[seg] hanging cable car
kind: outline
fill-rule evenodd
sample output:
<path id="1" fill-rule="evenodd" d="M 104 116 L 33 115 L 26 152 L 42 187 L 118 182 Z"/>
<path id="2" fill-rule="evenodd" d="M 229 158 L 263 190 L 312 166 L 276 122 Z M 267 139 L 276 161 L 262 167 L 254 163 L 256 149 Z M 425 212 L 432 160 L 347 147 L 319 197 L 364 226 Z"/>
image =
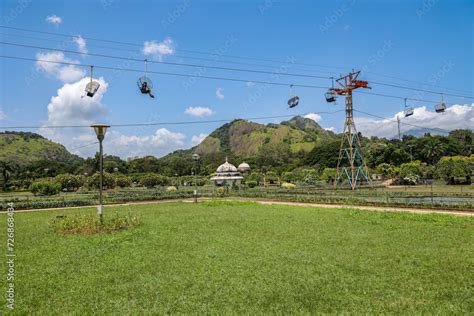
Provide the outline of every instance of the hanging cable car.
<path id="1" fill-rule="evenodd" d="M 332 87 L 325 93 L 325 97 L 327 102 L 330 103 L 334 102 L 335 103 L 337 96 L 337 95 L 334 88 L 334 80 L 332 77 Z"/>
<path id="2" fill-rule="evenodd" d="M 441 95 L 441 99 L 442 97 L 441 103 L 437 104 L 435 107 L 436 114 L 437 113 L 441 113 L 445 112 L 446 108 L 446 104 L 444 102 L 444 98 L 442 93 Z"/>
<path id="3" fill-rule="evenodd" d="M 87 96 L 89 97 L 93 97 L 98 90 L 100 86 L 99 82 L 95 81 L 93 81 L 93 67 L 91 64 L 90 69 L 90 82 L 86 85 L 85 90 Z"/>
<path id="4" fill-rule="evenodd" d="M 147 59 L 145 59 L 145 71 L 144 76 L 140 77 L 137 82 L 137 84 L 142 94 L 147 94 L 152 98 L 154 98 L 154 95 L 152 93 L 153 84 L 150 78 L 147 77 Z"/>
<path id="5" fill-rule="evenodd" d="M 412 116 L 414 114 L 414 110 L 413 107 L 409 107 L 406 102 L 407 100 L 407 98 L 403 99 L 405 100 L 405 104 L 404 115 L 406 117 Z"/>
<path id="6" fill-rule="evenodd" d="M 289 108 L 293 108 L 297 106 L 298 106 L 299 102 L 299 98 L 298 96 L 293 94 L 293 85 L 290 85 L 290 97 L 288 101 L 288 104 Z"/>

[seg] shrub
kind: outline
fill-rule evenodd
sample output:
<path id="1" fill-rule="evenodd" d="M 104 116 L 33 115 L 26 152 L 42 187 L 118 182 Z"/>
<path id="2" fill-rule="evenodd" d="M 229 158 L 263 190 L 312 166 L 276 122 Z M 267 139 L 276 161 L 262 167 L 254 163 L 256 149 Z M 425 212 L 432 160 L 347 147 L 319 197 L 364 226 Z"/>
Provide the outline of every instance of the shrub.
<path id="1" fill-rule="evenodd" d="M 254 181 L 258 184 L 260 184 L 263 180 L 263 175 L 260 173 L 257 172 L 253 172 L 247 177 L 246 182 L 250 181 Z"/>
<path id="2" fill-rule="evenodd" d="M 166 188 L 166 192 L 173 192 L 177 191 L 177 188 L 174 186 L 170 186 Z"/>
<path id="3" fill-rule="evenodd" d="M 120 231 L 129 228 L 137 226 L 141 224 L 141 219 L 136 215 L 131 215 L 129 212 L 126 216 L 121 216 L 116 212 L 115 216 L 105 216 L 103 224 L 101 224 L 97 215 L 87 215 L 77 216 L 79 215 L 71 216 L 65 216 L 57 217 L 51 220 L 50 223 L 51 228 L 56 232 L 66 234 L 76 234 L 87 235 L 104 232 Z"/>
<path id="4" fill-rule="evenodd" d="M 120 175 L 115 177 L 116 186 L 117 186 L 121 188 L 129 187 L 132 185 L 132 181 L 130 177 L 124 175 Z"/>
<path id="5" fill-rule="evenodd" d="M 70 174 L 62 174 L 55 177 L 55 180 L 61 184 L 61 190 L 70 192 L 75 191 L 85 184 L 85 177 L 83 176 L 78 176 Z"/>
<path id="6" fill-rule="evenodd" d="M 296 185 L 295 184 L 284 182 L 286 183 L 282 183 L 281 186 L 282 187 L 288 189 L 292 189 L 296 188 Z"/>
<path id="7" fill-rule="evenodd" d="M 219 187 L 217 190 L 217 195 L 220 196 L 224 196 L 224 195 L 226 191 L 227 190 L 223 187 Z"/>
<path id="8" fill-rule="evenodd" d="M 61 189 L 61 184 L 58 182 L 54 181 L 51 179 L 39 179 L 41 180 L 37 180 L 32 183 L 30 189 L 33 194 L 38 195 L 55 195 L 59 193 Z"/>
<path id="9" fill-rule="evenodd" d="M 410 184 L 412 185 L 417 184 L 422 175 L 422 169 L 421 162 L 419 161 L 414 161 L 409 163 L 405 163 L 400 166 L 400 177 L 405 184 Z"/>
<path id="10" fill-rule="evenodd" d="M 303 180 L 305 184 L 310 185 L 315 185 L 317 182 L 317 174 L 315 170 L 308 170 L 305 175 L 304 180 Z"/>
<path id="11" fill-rule="evenodd" d="M 115 177 L 111 174 L 104 172 L 103 183 L 103 188 L 106 189 L 113 189 L 115 186 Z M 100 175 L 99 173 L 95 173 L 95 174 L 88 178 L 87 181 L 87 187 L 91 189 L 98 189 L 100 185 Z"/>
<path id="12" fill-rule="evenodd" d="M 249 188 L 253 188 L 257 186 L 258 185 L 257 181 L 246 181 L 246 183 Z"/>
<path id="13" fill-rule="evenodd" d="M 284 172 L 282 175 L 282 181 L 289 182 L 291 183 L 295 181 L 295 177 L 293 173 L 291 172 Z"/>
<path id="14" fill-rule="evenodd" d="M 325 168 L 320 176 L 321 180 L 328 182 L 326 183 L 332 183 L 334 180 L 335 182 L 337 170 L 334 168 Z"/>
<path id="15" fill-rule="evenodd" d="M 156 186 L 166 186 L 171 184 L 171 182 L 169 178 L 164 176 L 160 176 L 155 174 L 149 173 L 150 174 L 145 174 L 140 180 L 140 184 L 143 186 L 147 188 L 152 188 Z"/>

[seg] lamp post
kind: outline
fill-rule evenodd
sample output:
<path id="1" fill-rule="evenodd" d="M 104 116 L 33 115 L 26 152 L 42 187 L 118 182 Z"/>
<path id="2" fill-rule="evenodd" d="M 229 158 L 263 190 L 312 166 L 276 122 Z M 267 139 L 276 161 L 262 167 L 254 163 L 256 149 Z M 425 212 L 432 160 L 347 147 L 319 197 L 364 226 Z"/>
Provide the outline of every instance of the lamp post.
<path id="1" fill-rule="evenodd" d="M 194 161 L 194 173 L 193 171 L 194 177 L 194 183 L 195 187 L 194 192 L 194 202 L 197 203 L 197 176 L 199 164 L 200 156 L 196 153 L 192 155 L 192 157 Z"/>
<path id="2" fill-rule="evenodd" d="M 94 129 L 94 130 L 96 134 L 99 141 L 99 164 L 100 174 L 99 195 L 99 199 L 100 203 L 97 209 L 98 209 L 98 213 L 100 218 L 100 223 L 103 224 L 103 198 L 102 194 L 103 186 L 103 147 L 102 143 L 104 139 L 107 129 L 111 126 L 104 124 L 94 124 L 90 126 Z"/>

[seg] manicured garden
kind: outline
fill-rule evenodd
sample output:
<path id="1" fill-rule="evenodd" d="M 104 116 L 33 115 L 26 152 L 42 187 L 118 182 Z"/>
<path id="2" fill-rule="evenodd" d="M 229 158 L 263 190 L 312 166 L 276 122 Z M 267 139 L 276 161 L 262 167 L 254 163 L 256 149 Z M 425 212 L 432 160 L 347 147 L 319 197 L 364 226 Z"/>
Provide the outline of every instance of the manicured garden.
<path id="1" fill-rule="evenodd" d="M 474 225 L 473 218 L 442 215 L 423 215 L 276 205 L 261 205 L 254 203 L 213 201 L 195 204 L 179 202 L 149 205 L 113 206 L 105 208 L 106 216 L 133 214 L 140 217 L 141 225 L 117 232 L 88 235 L 65 235 L 55 232 L 50 226 L 51 219 L 58 215 L 71 216 L 95 213 L 93 208 L 17 213 L 15 219 L 16 267 L 15 284 L 15 312 L 19 314 L 99 314 L 234 313 L 259 314 L 266 312 L 285 314 L 294 313 L 403 313 L 470 314 L 474 313 L 474 302 L 472 293 Z M 1 214 L 0 237 L 6 239 L 6 214 Z"/>

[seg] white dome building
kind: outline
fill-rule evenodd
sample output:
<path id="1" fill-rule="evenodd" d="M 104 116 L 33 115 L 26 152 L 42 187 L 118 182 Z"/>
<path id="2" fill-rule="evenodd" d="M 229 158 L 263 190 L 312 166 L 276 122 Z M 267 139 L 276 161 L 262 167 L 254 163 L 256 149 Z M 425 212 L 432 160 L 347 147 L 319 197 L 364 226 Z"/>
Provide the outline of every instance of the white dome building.
<path id="1" fill-rule="evenodd" d="M 216 175 L 213 177 L 211 179 L 216 186 L 229 186 L 240 185 L 243 178 L 240 174 L 239 170 L 233 165 L 228 162 L 226 157 L 225 163 L 219 166 L 216 171 Z"/>
<path id="2" fill-rule="evenodd" d="M 248 164 L 244 162 L 243 162 L 238 166 L 237 170 L 243 173 L 248 172 L 249 172 L 251 168 L 250 168 L 249 164 Z"/>

